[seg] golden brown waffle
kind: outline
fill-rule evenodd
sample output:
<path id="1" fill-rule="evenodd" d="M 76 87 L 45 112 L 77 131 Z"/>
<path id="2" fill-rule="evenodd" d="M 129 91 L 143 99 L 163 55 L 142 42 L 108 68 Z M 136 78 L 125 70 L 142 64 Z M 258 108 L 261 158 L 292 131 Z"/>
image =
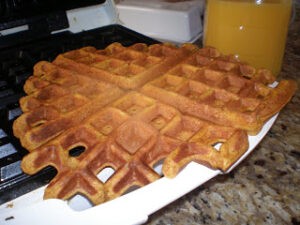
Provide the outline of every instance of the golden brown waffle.
<path id="1" fill-rule="evenodd" d="M 178 47 L 167 44 L 159 44 L 148 46 L 140 43 L 126 48 L 116 42 L 103 50 L 88 47 L 61 54 L 52 63 L 40 62 L 35 66 L 33 76 L 28 79 L 24 88 L 27 96 L 21 99 L 21 107 L 24 112 L 14 123 L 14 133 L 21 140 L 21 144 L 31 152 L 22 160 L 22 168 L 26 173 L 33 174 L 48 166 L 57 168 L 57 174 L 47 187 L 44 198 L 55 198 L 68 199 L 77 194 L 82 194 L 96 205 L 121 195 L 133 187 L 145 185 L 161 177 L 153 168 L 163 160 L 163 175 L 173 177 L 189 162 L 196 161 L 210 167 L 226 171 L 248 148 L 248 133 L 257 133 L 267 119 L 276 113 L 289 101 L 296 89 L 295 83 L 291 81 L 281 81 L 275 89 L 269 88 L 267 84 L 272 83 L 274 79 L 268 71 L 255 69 L 228 56 L 224 56 L 212 48 L 199 49 L 195 46 L 190 44 Z M 115 173 L 106 181 L 101 181 L 97 176 L 106 168 L 112 168 Z M 221 144 L 220 149 L 216 148 L 216 144 Z"/>

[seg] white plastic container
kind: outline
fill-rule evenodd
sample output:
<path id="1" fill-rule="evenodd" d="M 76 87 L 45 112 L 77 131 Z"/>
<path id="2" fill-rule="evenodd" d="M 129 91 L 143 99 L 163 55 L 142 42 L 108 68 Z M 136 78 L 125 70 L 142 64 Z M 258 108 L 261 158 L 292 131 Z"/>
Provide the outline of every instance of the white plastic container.
<path id="1" fill-rule="evenodd" d="M 116 3 L 117 10 L 119 14 L 120 23 L 127 27 L 138 32 L 162 41 L 167 41 L 177 43 L 194 42 L 202 33 L 202 19 L 204 4 L 204 0 L 179 0 L 175 1 L 157 0 L 121 0 Z"/>

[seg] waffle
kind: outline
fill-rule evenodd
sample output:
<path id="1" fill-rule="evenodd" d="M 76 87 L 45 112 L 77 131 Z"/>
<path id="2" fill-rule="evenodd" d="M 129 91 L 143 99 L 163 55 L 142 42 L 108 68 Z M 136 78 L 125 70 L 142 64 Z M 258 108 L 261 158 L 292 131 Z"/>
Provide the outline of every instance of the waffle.
<path id="1" fill-rule="evenodd" d="M 33 174 L 48 166 L 56 168 L 57 174 L 45 190 L 44 198 L 58 198 L 67 200 L 78 194 L 83 195 L 96 205 L 115 198 L 134 188 L 143 186 L 160 178 L 162 174 L 171 178 L 175 176 L 188 162 L 195 161 L 211 168 L 226 171 L 248 148 L 248 135 L 257 133 L 267 119 L 278 112 L 292 97 L 297 87 L 293 81 L 283 80 L 274 89 L 267 86 L 274 81 L 274 77 L 267 70 L 258 70 L 229 56 L 223 56 L 216 49 L 210 48 L 198 49 L 195 45 L 188 44 L 178 47 L 168 44 L 158 44 L 149 46 L 140 43 L 127 47 L 114 43 L 101 50 L 91 47 L 87 47 L 60 54 L 52 63 L 43 61 L 35 65 L 33 74 L 26 82 L 24 88 L 27 95 L 20 100 L 20 105 L 24 113 L 13 124 L 14 133 L 29 152 L 23 159 L 21 166 L 24 172 Z M 111 168 L 115 172 L 106 180 L 101 180 L 98 175 L 107 168 Z M 163 166 L 161 175 L 155 169 L 161 162 Z"/>

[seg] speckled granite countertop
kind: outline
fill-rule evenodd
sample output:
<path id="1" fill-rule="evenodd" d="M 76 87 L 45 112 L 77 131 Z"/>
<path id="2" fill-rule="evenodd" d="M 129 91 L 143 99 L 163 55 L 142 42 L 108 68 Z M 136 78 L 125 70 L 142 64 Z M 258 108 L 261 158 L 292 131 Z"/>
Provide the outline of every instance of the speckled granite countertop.
<path id="1" fill-rule="evenodd" d="M 274 125 L 264 139 L 256 148 L 251 155 L 247 158 L 234 170 L 230 174 L 216 177 L 173 203 L 150 216 L 147 225 L 182 225 L 189 224 L 193 225 L 204 224 L 281 224 L 300 224 L 300 91 L 298 87 L 298 91 L 290 103 L 283 109 Z M 300 87 L 300 6 L 297 6 L 294 20 L 290 25 L 283 67 L 278 79 L 295 79 Z"/>

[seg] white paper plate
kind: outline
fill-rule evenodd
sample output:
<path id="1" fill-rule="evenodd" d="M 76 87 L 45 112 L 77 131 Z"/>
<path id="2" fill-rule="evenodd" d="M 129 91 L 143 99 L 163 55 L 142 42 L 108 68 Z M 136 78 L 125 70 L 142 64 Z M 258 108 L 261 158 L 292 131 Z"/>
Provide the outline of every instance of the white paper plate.
<path id="1" fill-rule="evenodd" d="M 223 173 L 219 170 L 213 170 L 194 162 L 190 162 L 174 179 L 169 179 L 164 177 L 150 184 L 131 192 L 116 199 L 93 207 L 82 197 L 78 196 L 67 202 L 58 199 L 42 200 L 43 192 L 46 187 L 43 187 L 24 195 L 10 202 L 4 204 L 0 206 L 0 225 L 56 225 L 62 224 L 83 225 L 128 224 L 141 224 L 147 221 L 148 216 L 189 192 L 214 177 Z M 265 124 L 260 132 L 255 136 L 249 136 L 249 150 L 227 171 L 229 172 L 248 156 L 267 133 L 277 118 L 278 113 Z"/>

